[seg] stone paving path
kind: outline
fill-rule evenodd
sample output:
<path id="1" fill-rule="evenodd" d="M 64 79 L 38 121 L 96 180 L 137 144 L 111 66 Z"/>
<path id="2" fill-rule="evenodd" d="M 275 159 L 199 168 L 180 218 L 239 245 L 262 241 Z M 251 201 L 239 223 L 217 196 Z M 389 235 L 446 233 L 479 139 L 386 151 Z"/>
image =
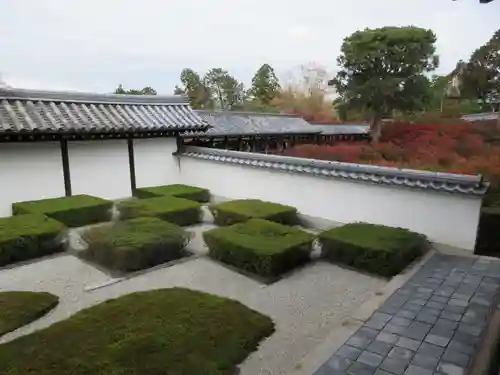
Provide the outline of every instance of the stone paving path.
<path id="1" fill-rule="evenodd" d="M 402 287 L 393 294 L 332 356 L 314 375 L 442 375 L 465 375 L 486 323 L 487 316 L 494 303 L 495 295 L 500 284 L 500 262 L 492 259 L 453 256 L 437 253 Z"/>

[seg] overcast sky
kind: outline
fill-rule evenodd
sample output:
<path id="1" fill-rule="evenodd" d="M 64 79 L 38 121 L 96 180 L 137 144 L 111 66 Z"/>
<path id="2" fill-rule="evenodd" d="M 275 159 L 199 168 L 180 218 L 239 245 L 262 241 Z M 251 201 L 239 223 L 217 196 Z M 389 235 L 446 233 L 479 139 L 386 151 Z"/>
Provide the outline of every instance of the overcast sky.
<path id="1" fill-rule="evenodd" d="M 333 71 L 343 38 L 358 29 L 391 25 L 414 25 L 434 30 L 438 38 L 438 52 L 441 57 L 440 71 L 449 71 L 460 58 L 466 59 L 475 48 L 486 41 L 500 26 L 500 0 L 484 5 L 475 0 L 209 0 L 0 0 L 0 71 L 4 80 L 11 86 L 44 89 L 110 92 L 121 82 L 126 88 L 152 86 L 161 93 L 170 94 L 178 81 L 180 71 L 186 66 L 202 73 L 212 67 L 222 67 L 247 84 L 256 70 L 264 61 L 274 66 L 280 76 L 302 63 L 314 61 Z"/>

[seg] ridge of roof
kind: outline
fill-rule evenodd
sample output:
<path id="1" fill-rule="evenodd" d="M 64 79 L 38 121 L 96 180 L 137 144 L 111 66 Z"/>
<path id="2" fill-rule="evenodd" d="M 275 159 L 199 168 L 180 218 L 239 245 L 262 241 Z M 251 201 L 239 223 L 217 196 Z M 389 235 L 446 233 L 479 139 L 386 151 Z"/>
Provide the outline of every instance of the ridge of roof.
<path id="1" fill-rule="evenodd" d="M 6 87 L 0 88 L 0 100 L 4 99 L 8 100 L 61 102 L 84 103 L 128 104 L 142 104 L 153 105 L 157 104 L 164 105 L 177 105 L 175 104 L 185 105 L 189 103 L 187 97 L 174 95 L 170 96 L 156 95 L 128 95 L 100 93 L 91 93 L 72 91 L 57 91 L 41 90 L 25 89 Z"/>
<path id="2" fill-rule="evenodd" d="M 194 112 L 211 115 L 237 115 L 266 116 L 287 117 L 298 118 L 302 118 L 302 116 L 295 114 L 280 113 L 268 112 L 245 111 L 239 111 L 217 110 L 204 110 L 198 109 Z"/>
<path id="3" fill-rule="evenodd" d="M 448 173 L 423 171 L 417 170 L 330 161 L 254 153 L 189 146 L 180 153 L 183 156 L 232 164 L 243 165 L 258 168 L 272 169 L 283 172 L 313 175 L 326 178 L 342 179 L 357 182 L 394 186 L 448 193 L 453 193 L 477 196 L 483 196 L 489 188 L 489 183 L 484 180 L 482 175 L 464 175 Z"/>

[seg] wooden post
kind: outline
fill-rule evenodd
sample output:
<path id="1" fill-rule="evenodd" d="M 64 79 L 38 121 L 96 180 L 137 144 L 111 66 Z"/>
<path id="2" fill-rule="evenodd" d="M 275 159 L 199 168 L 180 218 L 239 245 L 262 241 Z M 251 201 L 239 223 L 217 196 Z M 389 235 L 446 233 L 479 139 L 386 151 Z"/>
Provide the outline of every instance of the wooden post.
<path id="1" fill-rule="evenodd" d="M 135 164 L 135 160 L 134 151 L 133 140 L 134 139 L 130 138 L 127 141 L 128 147 L 129 165 L 130 179 L 131 189 L 132 195 L 135 195 L 136 187 L 136 183 Z"/>
<path id="2" fill-rule="evenodd" d="M 60 143 L 62 162 L 63 170 L 63 174 L 65 190 L 65 195 L 67 196 L 71 196 L 72 194 L 71 181 L 69 161 L 68 145 L 67 140 L 61 140 Z"/>

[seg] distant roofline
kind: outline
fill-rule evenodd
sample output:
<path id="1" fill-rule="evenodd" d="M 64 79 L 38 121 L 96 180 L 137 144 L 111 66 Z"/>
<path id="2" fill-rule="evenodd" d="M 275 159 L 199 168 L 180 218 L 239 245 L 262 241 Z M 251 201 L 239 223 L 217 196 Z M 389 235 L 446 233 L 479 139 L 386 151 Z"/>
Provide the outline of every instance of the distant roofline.
<path id="1" fill-rule="evenodd" d="M 302 116 L 296 114 L 278 113 L 266 112 L 244 111 L 240 111 L 218 110 L 194 109 L 196 110 L 193 110 L 198 113 L 213 114 L 228 114 L 245 115 L 268 116 L 293 117 L 296 118 L 302 118 Z"/>
<path id="2" fill-rule="evenodd" d="M 165 105 L 185 105 L 189 103 L 187 97 L 174 95 L 170 96 L 148 95 L 127 95 L 99 93 L 90 93 L 71 91 L 56 91 L 40 90 L 24 89 L 5 87 L 0 87 L 0 100 L 5 99 L 10 100 L 63 102 L 120 104 Z"/>

